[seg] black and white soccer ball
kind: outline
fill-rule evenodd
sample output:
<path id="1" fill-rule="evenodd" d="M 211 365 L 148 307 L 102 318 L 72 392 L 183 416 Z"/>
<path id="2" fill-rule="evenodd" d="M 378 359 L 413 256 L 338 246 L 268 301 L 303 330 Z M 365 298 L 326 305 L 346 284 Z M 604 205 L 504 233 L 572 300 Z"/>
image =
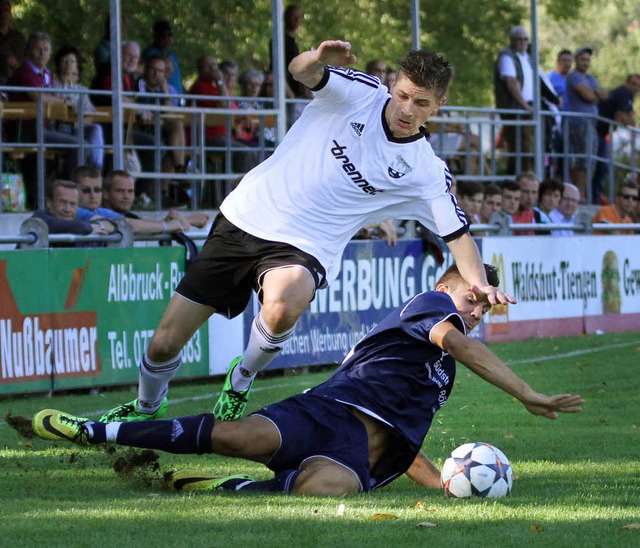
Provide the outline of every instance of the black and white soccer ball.
<path id="1" fill-rule="evenodd" d="M 444 463 L 441 474 L 441 484 L 447 496 L 459 498 L 468 498 L 472 496 L 494 498 L 504 497 L 510 494 L 512 488 L 513 478 L 512 468 L 509 461 L 503 452 L 488 443 L 476 442 L 462 445 L 455 449 Z"/>

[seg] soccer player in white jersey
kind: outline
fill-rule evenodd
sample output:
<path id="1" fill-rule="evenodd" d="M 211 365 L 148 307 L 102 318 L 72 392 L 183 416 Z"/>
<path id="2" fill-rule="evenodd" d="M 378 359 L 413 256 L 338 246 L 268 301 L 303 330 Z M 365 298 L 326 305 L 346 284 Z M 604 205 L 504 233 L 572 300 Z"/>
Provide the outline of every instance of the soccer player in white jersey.
<path id="1" fill-rule="evenodd" d="M 255 375 L 267 366 L 291 336 L 296 322 L 318 290 L 337 278 L 342 253 L 349 240 L 361 227 L 392 218 L 417 220 L 445 240 L 464 278 L 478 294 L 486 294 L 489 304 L 516 302 L 488 283 L 478 249 L 468 232 L 467 220 L 450 191 L 451 177 L 444 163 L 433 152 L 425 136 L 423 126 L 444 104 L 453 72 L 446 61 L 432 52 L 414 51 L 400 64 L 397 81 L 389 92 L 379 80 L 360 71 L 342 68 L 356 62 L 349 42 L 334 40 L 321 43 L 317 50 L 303 52 L 288 65 L 294 77 L 314 92 L 314 98 L 271 157 L 249 172 L 225 201 L 198 258 L 191 264 L 173 296 L 140 364 L 138 398 L 106 413 L 100 421 L 109 422 L 158 418 L 166 412 L 168 385 L 181 364 L 181 348 L 214 312 L 231 318 L 242 312 L 255 289 L 263 305 L 253 322 L 248 344 L 243 355 L 233 361 L 213 413 L 218 420 L 233 420 L 242 416 Z"/>

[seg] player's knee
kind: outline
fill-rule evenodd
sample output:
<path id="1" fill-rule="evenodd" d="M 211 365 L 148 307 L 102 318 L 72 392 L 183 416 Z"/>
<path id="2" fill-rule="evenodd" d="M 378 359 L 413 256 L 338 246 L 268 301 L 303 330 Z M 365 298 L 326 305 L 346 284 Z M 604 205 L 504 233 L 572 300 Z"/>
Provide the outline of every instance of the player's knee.
<path id="1" fill-rule="evenodd" d="M 147 354 L 152 361 L 161 362 L 170 360 L 176 357 L 180 352 L 185 344 L 182 340 L 178 340 L 172 333 L 167 330 L 157 329 L 147 348 Z"/>
<path id="2" fill-rule="evenodd" d="M 296 479 L 294 486 L 291 492 L 292 494 L 322 496 L 342 496 L 348 494 L 358 493 L 360 490 L 360 483 L 357 477 L 352 471 L 337 464 L 332 464 L 317 466 L 313 462 L 312 465 L 302 471 Z"/>
<path id="3" fill-rule="evenodd" d="M 295 324 L 307 305 L 303 308 L 284 301 L 272 301 L 268 303 L 263 303 L 263 307 L 261 313 L 263 320 L 272 333 L 282 333 L 292 328 Z"/>

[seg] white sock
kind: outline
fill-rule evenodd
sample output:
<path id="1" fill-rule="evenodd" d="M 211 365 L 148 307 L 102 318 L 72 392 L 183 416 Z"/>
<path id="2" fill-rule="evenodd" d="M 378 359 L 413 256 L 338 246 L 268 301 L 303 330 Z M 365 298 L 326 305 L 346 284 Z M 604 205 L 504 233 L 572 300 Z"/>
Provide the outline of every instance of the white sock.
<path id="1" fill-rule="evenodd" d="M 158 410 L 168 390 L 169 383 L 179 368 L 181 363 L 181 353 L 171 360 L 164 362 L 152 362 L 145 351 L 140 367 L 137 405 L 141 411 L 151 414 Z"/>
<path id="2" fill-rule="evenodd" d="M 252 323 L 251 331 L 248 343 L 244 353 L 240 366 L 235 369 L 232 375 L 231 382 L 234 389 L 238 391 L 246 390 L 257 373 L 262 370 L 277 356 L 285 342 L 292 336 L 293 328 L 281 333 L 274 334 L 270 331 L 259 313 L 254 319 Z"/>
<path id="3" fill-rule="evenodd" d="M 118 432 L 122 423 L 118 422 L 110 423 L 105 425 L 106 442 L 116 442 Z"/>

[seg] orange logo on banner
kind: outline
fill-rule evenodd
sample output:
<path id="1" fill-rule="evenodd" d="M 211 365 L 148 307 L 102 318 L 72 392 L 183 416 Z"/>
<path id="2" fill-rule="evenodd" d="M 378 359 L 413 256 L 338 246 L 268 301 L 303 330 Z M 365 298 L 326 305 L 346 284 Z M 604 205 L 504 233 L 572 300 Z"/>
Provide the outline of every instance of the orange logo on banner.
<path id="1" fill-rule="evenodd" d="M 95 311 L 75 312 L 70 311 L 29 315 L 21 315 L 6 274 L 6 261 L 2 260 L 0 265 L 0 380 L 2 384 L 58 378 L 69 378 L 100 375 L 101 369 L 100 360 L 97 350 L 97 315 Z M 73 308 L 76 303 L 88 265 L 84 268 L 75 269 L 66 300 L 65 309 Z"/>

